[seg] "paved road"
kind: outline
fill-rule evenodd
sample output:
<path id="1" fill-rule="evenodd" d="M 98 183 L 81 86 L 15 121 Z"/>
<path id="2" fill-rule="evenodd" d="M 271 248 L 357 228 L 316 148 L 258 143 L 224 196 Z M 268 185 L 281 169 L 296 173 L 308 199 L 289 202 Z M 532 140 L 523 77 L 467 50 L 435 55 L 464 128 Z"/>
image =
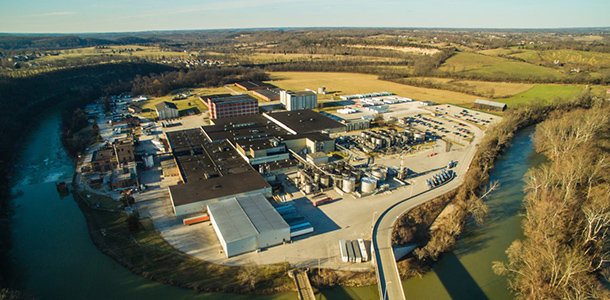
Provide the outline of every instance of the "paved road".
<path id="1" fill-rule="evenodd" d="M 456 178 L 442 186 L 431 190 L 427 190 L 397 203 L 389 208 L 380 215 L 375 224 L 372 238 L 376 265 L 378 285 L 380 295 L 380 299 L 405 299 L 405 296 L 393 251 L 391 240 L 392 230 L 395 222 L 401 215 L 414 208 L 422 204 L 446 193 L 456 188 L 463 182 L 464 176 L 476 152 L 477 147 L 473 146 L 463 153 L 458 161 L 458 165 L 454 170 L 457 174 Z M 475 134 L 475 139 L 471 145 L 477 145 L 483 137 L 483 133 L 481 130 L 471 127 Z"/>

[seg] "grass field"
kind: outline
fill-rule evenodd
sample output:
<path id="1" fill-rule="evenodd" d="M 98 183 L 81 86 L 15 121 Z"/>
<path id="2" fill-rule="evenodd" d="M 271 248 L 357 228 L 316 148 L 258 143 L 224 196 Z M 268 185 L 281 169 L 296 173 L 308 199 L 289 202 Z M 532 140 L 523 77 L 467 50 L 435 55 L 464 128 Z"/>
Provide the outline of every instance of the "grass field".
<path id="1" fill-rule="evenodd" d="M 453 103 L 467 105 L 472 105 L 476 99 L 480 97 L 449 91 L 416 87 L 385 81 L 379 80 L 376 75 L 350 73 L 312 72 L 271 72 L 271 83 L 281 88 L 296 91 L 307 89 L 317 90 L 318 87 L 323 86 L 330 92 L 345 95 L 361 93 L 386 91 L 395 93 L 400 96 L 408 97 L 416 100 L 431 101 L 439 103 Z"/>
<path id="2" fill-rule="evenodd" d="M 353 61 L 376 62 L 393 62 L 400 60 L 396 58 L 391 58 L 367 56 L 350 56 L 342 55 L 320 54 L 286 53 L 288 54 L 265 52 L 259 52 L 254 54 L 246 56 L 243 60 L 250 60 L 254 63 L 269 63 L 276 62 L 305 61 Z"/>
<path id="3" fill-rule="evenodd" d="M 509 74 L 515 76 L 522 76 L 526 78 L 531 76 L 557 78 L 563 76 L 560 71 L 524 62 L 515 61 L 500 57 L 468 52 L 458 53 L 447 60 L 439 69 L 440 71 L 459 72 L 466 72 L 476 73 L 484 75 L 503 74 Z"/>
<path id="4" fill-rule="evenodd" d="M 539 63 L 539 56 L 543 61 L 550 62 L 557 60 L 561 63 L 566 64 L 571 64 L 569 63 L 587 65 L 596 68 L 606 68 L 610 67 L 610 54 L 606 53 L 589 52 L 572 50 L 548 50 L 539 52 L 531 51 L 520 54 L 516 54 L 513 56 L 522 58 L 530 62 L 535 63 Z M 530 54 L 533 52 L 537 55 Z"/>
<path id="5" fill-rule="evenodd" d="M 173 101 L 174 94 L 153 98 L 147 101 L 139 102 L 133 104 L 144 109 L 140 116 L 150 119 L 157 117 L 155 110 L 155 105 L 163 101 L 173 102 L 178 108 L 181 116 L 187 115 L 190 109 L 196 109 L 195 113 L 199 114 L 202 112 L 207 110 L 207 107 L 199 100 L 198 95 L 203 94 L 210 94 L 231 93 L 231 91 L 223 86 L 218 88 L 196 88 L 190 89 L 192 96 L 186 99 Z"/>
<path id="6" fill-rule="evenodd" d="M 498 100 L 498 101 L 509 104 L 525 103 L 533 100 L 538 98 L 546 100 L 549 100 L 555 97 L 563 98 L 567 98 L 572 97 L 579 94 L 583 90 L 582 86 L 554 85 L 536 85 L 528 90 L 524 92 L 518 94 L 512 97 Z"/>
<path id="7" fill-rule="evenodd" d="M 487 94 L 493 89 L 494 93 L 494 97 L 503 98 L 512 96 L 519 93 L 525 92 L 534 86 L 534 84 L 511 83 L 503 82 L 478 81 L 470 80 L 456 80 L 449 78 L 420 77 L 419 77 L 413 77 L 413 79 L 417 79 L 428 80 L 433 82 L 451 85 L 457 87 L 463 86 L 468 88 L 472 88 L 476 93 Z"/>
<path id="8" fill-rule="evenodd" d="M 162 51 L 157 47 L 130 45 L 125 46 L 110 46 L 106 49 L 97 49 L 93 47 L 73 49 L 62 50 L 59 55 L 53 56 L 47 56 L 38 58 L 37 61 L 41 62 L 62 59 L 79 58 L 85 56 L 93 57 L 98 56 L 107 56 L 111 55 L 124 56 L 148 57 L 153 58 L 159 58 L 163 57 L 168 58 L 188 58 L 190 53 L 169 51 Z M 139 49 L 142 51 L 120 52 L 126 49 Z"/>

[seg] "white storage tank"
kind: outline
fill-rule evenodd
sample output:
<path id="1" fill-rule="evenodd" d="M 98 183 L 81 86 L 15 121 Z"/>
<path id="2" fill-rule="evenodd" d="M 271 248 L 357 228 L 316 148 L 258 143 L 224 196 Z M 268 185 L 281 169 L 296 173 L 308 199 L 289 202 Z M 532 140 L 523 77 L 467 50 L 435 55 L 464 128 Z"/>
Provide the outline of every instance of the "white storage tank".
<path id="1" fill-rule="evenodd" d="M 377 180 L 373 178 L 368 177 L 364 177 L 361 182 L 361 189 L 362 193 L 370 193 L 374 191 L 376 189 L 377 185 Z"/>
<path id="2" fill-rule="evenodd" d="M 354 191 L 355 187 L 355 179 L 351 177 L 348 177 L 343 179 L 343 185 L 342 190 L 347 193 L 350 193 Z"/>
<path id="3" fill-rule="evenodd" d="M 374 178 L 378 180 L 385 181 L 387 172 L 387 169 L 385 168 L 376 168 L 372 170 L 371 173 Z"/>
<path id="4" fill-rule="evenodd" d="M 305 193 L 307 194 L 311 194 L 312 192 L 313 187 L 312 186 L 311 184 L 306 184 L 304 187 Z"/>

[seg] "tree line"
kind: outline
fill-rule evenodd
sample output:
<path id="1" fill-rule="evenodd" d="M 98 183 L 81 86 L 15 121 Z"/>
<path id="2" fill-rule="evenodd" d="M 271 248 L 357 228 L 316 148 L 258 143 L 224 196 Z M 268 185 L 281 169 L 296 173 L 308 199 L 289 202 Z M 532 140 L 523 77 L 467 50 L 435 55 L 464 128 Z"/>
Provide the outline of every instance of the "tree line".
<path id="1" fill-rule="evenodd" d="M 522 224 L 525 238 L 514 241 L 506 251 L 508 262 L 494 262 L 493 271 L 508 278 L 509 287 L 519 299 L 610 299 L 610 291 L 604 286 L 610 278 L 610 247 L 608 234 L 610 227 L 610 157 L 608 150 L 610 139 L 610 106 L 604 102 L 598 102 L 585 109 L 578 109 L 570 111 L 557 111 L 547 120 L 539 124 L 534 135 L 535 150 L 546 155 L 551 162 L 529 171 L 525 176 L 526 194 L 524 201 L 525 215 Z"/>
<path id="2" fill-rule="evenodd" d="M 130 82 L 136 74 L 145 74 L 165 72 L 174 69 L 169 67 L 155 64 L 126 63 L 124 64 L 105 64 L 60 70 L 24 78 L 13 78 L 0 76 L 0 89 L 2 96 L 3 109 L 5 113 L 0 120 L 0 140 L 6 142 L 0 144 L 0 263 L 3 267 L 0 273 L 0 287 L 6 287 L 10 285 L 11 265 L 10 251 L 11 247 L 11 188 L 13 171 L 13 166 L 22 142 L 34 120 L 41 115 L 47 108 L 63 104 L 65 110 L 70 111 L 91 101 L 105 94 L 128 90 L 132 87 Z M 82 119 L 76 123 L 83 124 Z"/>

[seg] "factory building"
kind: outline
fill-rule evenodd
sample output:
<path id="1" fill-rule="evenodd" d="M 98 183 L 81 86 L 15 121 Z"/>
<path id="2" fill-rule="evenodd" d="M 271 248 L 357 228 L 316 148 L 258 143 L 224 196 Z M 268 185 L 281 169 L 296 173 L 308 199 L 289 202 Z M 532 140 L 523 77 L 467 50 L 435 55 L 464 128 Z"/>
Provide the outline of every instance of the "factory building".
<path id="1" fill-rule="evenodd" d="M 208 112 L 211 119 L 216 119 L 230 117 L 258 114 L 258 101 L 250 95 L 241 95 L 219 94 L 218 95 L 200 96 L 201 101 L 205 103 L 208 108 Z"/>
<path id="2" fill-rule="evenodd" d="M 258 194 L 245 197 L 236 197 L 208 204 L 207 209 L 211 223 L 216 233 L 222 247 L 227 258 L 241 254 L 281 244 L 290 241 L 290 227 L 275 209 L 271 205 L 263 195 Z"/>
<path id="3" fill-rule="evenodd" d="M 253 94 L 267 101 L 275 101 L 280 100 L 280 92 L 284 90 L 278 88 L 274 88 L 272 89 L 262 89 L 253 91 Z"/>
<path id="4" fill-rule="evenodd" d="M 243 158 L 252 165 L 256 165 L 285 160 L 289 159 L 289 149 L 298 153 L 309 153 L 322 152 L 327 153 L 335 150 L 335 144 L 334 139 L 315 131 L 310 133 L 293 134 L 279 125 L 260 115 L 253 115 L 249 116 L 234 117 L 214 120 L 214 125 L 201 127 L 209 142 L 220 141 L 227 139 L 233 145 Z M 306 116 L 313 118 L 317 118 L 322 115 L 312 112 Z M 319 127 L 319 132 L 328 127 Z M 331 122 L 331 126 L 341 126 Z"/>
<path id="5" fill-rule="evenodd" d="M 208 141 L 201 129 L 191 129 L 187 130 L 166 133 L 173 157 L 180 172 L 179 174 L 181 183 L 169 187 L 170 199 L 176 216 L 202 212 L 207 204 L 230 198 L 258 194 L 271 195 L 271 187 L 257 171 L 243 159 L 236 149 L 226 140 L 215 142 Z"/>
<path id="6" fill-rule="evenodd" d="M 507 106 L 507 104 L 503 103 L 485 100 L 480 99 L 476 99 L 474 103 L 474 108 L 479 109 L 489 110 L 496 111 L 502 111 L 506 110 Z"/>
<path id="7" fill-rule="evenodd" d="M 343 124 L 315 111 L 309 110 L 299 110 L 297 111 L 289 111 L 266 113 L 262 115 L 292 134 L 297 134 L 321 132 L 326 133 L 345 132 L 347 127 Z"/>
<path id="8" fill-rule="evenodd" d="M 307 109 L 313 109 L 317 107 L 317 94 L 311 91 L 292 92 L 282 90 L 284 91 L 280 91 L 280 102 L 285 106 L 286 110 L 291 111 Z"/>
<path id="9" fill-rule="evenodd" d="M 159 119 L 162 120 L 177 118 L 179 117 L 179 111 L 177 107 L 174 103 L 163 101 L 154 106 L 156 107 L 155 108 Z"/>
<path id="10" fill-rule="evenodd" d="M 239 82 L 235 83 L 235 87 L 236 86 L 247 91 L 251 91 L 267 89 L 275 88 L 275 86 L 259 81 L 241 81 L 243 82 Z"/>

